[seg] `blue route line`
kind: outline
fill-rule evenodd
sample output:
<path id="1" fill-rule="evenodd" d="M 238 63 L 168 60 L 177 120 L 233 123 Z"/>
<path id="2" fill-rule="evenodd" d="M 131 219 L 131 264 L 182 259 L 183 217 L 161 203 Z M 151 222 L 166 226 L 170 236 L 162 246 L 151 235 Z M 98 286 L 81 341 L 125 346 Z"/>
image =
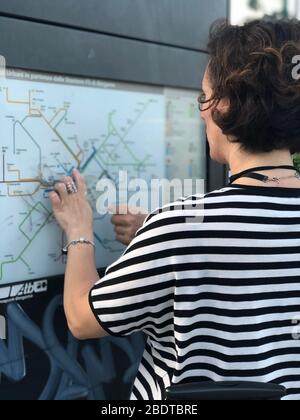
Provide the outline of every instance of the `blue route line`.
<path id="1" fill-rule="evenodd" d="M 57 128 L 62 122 L 66 117 L 67 113 L 66 109 L 65 112 L 63 116 L 55 126 L 54 128 L 57 129 Z"/>
<path id="2" fill-rule="evenodd" d="M 96 151 L 95 147 L 93 147 L 93 151 L 92 155 L 88 158 L 84 165 L 80 168 L 81 172 L 84 172 L 86 168 L 89 164 L 94 158 L 97 153 L 97 149 Z"/>
<path id="3" fill-rule="evenodd" d="M 74 166 L 70 167 L 72 168 L 68 170 L 67 168 L 63 166 L 63 165 L 57 157 L 55 159 L 60 167 L 61 167 L 66 174 L 66 176 L 71 176 L 72 172 L 74 168 Z"/>
<path id="4" fill-rule="evenodd" d="M 97 158 L 96 155 L 94 161 L 95 159 L 95 161 L 102 170 L 104 170 L 104 168 Z"/>

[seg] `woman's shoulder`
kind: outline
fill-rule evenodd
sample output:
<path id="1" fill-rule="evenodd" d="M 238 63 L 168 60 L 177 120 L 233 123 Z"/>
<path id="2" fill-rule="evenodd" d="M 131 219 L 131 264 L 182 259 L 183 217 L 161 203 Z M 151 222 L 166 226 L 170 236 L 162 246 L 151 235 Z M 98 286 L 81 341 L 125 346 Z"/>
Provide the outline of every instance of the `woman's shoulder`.
<path id="1" fill-rule="evenodd" d="M 226 187 L 208 193 L 196 194 L 180 198 L 175 201 L 158 208 L 149 214 L 144 223 L 144 227 L 148 228 L 157 226 L 160 224 L 176 223 L 185 222 L 186 217 L 194 217 L 201 214 L 205 210 L 207 205 L 216 203 L 219 208 L 223 202 L 226 207 L 226 196 L 230 195 L 232 191 L 234 195 L 234 189 Z"/>
<path id="2" fill-rule="evenodd" d="M 197 194 L 186 197 L 182 197 L 175 201 L 159 208 L 154 211 L 146 218 L 144 226 L 148 229 L 161 225 L 185 223 L 186 218 L 200 217 L 216 213 L 225 215 L 224 211 L 220 212 L 223 209 L 227 209 L 230 215 L 230 209 L 243 209 L 241 208 L 264 209 L 263 202 L 270 208 L 284 210 L 288 205 L 291 209 L 299 210 L 300 202 L 300 189 L 272 187 L 260 187 L 244 185 L 229 185 L 222 188 L 207 193 Z"/>

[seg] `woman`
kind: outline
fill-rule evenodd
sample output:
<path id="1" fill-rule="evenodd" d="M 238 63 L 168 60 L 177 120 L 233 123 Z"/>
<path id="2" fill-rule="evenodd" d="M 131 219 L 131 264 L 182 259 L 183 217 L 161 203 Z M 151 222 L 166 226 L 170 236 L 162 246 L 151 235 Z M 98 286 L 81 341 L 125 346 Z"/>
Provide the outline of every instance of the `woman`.
<path id="1" fill-rule="evenodd" d="M 211 30 L 209 46 L 210 59 L 203 82 L 203 91 L 199 100 L 202 117 L 206 124 L 212 159 L 229 165 L 232 173 L 231 184 L 220 190 L 182 200 L 150 215 L 122 257 L 108 269 L 104 278 L 99 281 L 94 259 L 92 213 L 85 197 L 86 183 L 78 172 L 74 171 L 75 189 L 71 178 L 65 178 L 51 195 L 55 216 L 71 241 L 84 236 L 86 243 L 78 242 L 70 246 L 65 281 L 64 306 L 70 329 L 80 339 L 101 337 L 108 334 L 124 337 L 141 330 L 147 334 L 147 344 L 132 394 L 132 399 L 163 399 L 170 384 L 207 380 L 221 381 L 238 379 L 283 384 L 288 390 L 287 399 L 300 399 L 300 341 L 296 332 L 300 311 L 300 176 L 293 166 L 291 153 L 300 150 L 300 81 L 293 78 L 293 57 L 300 54 L 300 23 L 291 21 L 266 22 L 257 20 L 242 27 L 219 24 Z"/>

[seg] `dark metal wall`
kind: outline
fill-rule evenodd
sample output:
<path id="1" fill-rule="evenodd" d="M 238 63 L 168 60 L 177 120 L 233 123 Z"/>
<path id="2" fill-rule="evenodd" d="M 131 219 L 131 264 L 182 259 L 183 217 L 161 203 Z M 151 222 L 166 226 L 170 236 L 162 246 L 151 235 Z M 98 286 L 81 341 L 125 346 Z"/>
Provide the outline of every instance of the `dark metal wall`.
<path id="1" fill-rule="evenodd" d="M 8 67 L 61 73 L 124 81 L 198 89 L 200 84 L 207 61 L 205 50 L 209 25 L 216 19 L 227 16 L 227 0 L 0 0 L 0 54 L 6 57 Z M 8 322 L 8 337 L 6 341 L 0 340 L 0 399 L 76 399 L 80 398 L 101 399 L 125 399 L 139 363 L 139 356 L 143 348 L 143 338 L 139 335 L 128 340 L 105 339 L 100 342 L 79 344 L 66 332 L 61 307 L 62 278 L 50 282 L 50 292 L 36 302 L 29 301 L 21 305 L 14 303 L 0 309 L 5 311 Z M 223 187 L 225 168 L 210 161 L 208 190 Z"/>
<path id="2" fill-rule="evenodd" d="M 227 15 L 227 0 L 53 0 L 0 0 L 0 51 L 6 58 L 9 66 L 96 77 L 199 89 L 203 72 L 207 61 L 205 51 L 209 26 L 216 19 Z"/>
<path id="3" fill-rule="evenodd" d="M 41 22 L 82 29 L 100 33 L 106 33 L 149 42 L 164 44 L 201 51 L 205 50 L 208 31 L 211 22 L 218 18 L 226 16 L 227 12 L 227 0 L 221 0 L 50 0 L 2 0 L 0 3 L 1 13 L 6 15 L 27 18 Z"/>
<path id="4" fill-rule="evenodd" d="M 12 18 L 8 18 L 0 16 L 0 51 L 6 58 L 8 66 L 75 75 L 80 75 L 115 80 L 184 87 L 199 89 L 202 72 L 206 64 L 207 56 L 203 54 L 181 48 L 169 47 L 123 38 L 56 26 Z"/>

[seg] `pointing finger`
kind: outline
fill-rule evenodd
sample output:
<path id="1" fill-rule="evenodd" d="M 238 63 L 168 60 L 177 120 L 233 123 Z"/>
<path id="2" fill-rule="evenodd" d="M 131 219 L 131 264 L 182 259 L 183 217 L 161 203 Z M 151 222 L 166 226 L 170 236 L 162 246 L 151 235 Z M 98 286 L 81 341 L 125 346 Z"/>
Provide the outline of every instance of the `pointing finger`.
<path id="1" fill-rule="evenodd" d="M 77 169 L 74 169 L 72 174 L 79 192 L 81 192 L 86 193 L 87 189 L 87 188 L 86 184 L 85 179 Z"/>
<path id="2" fill-rule="evenodd" d="M 128 226 L 129 224 L 129 223 L 126 216 L 116 215 L 114 215 L 111 220 L 112 224 L 116 225 L 117 226 Z"/>

